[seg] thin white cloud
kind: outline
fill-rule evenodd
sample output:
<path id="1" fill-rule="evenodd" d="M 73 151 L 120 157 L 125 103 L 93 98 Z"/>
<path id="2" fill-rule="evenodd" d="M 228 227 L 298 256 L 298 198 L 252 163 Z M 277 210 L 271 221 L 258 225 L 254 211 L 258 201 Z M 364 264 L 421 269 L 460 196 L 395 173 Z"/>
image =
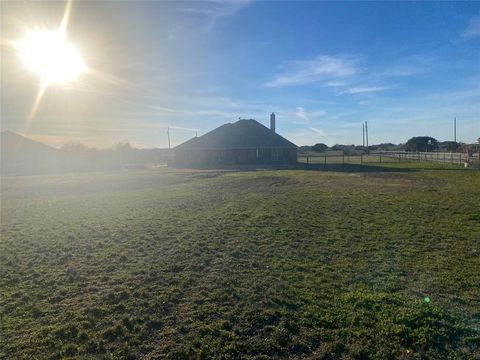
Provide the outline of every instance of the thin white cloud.
<path id="1" fill-rule="evenodd" d="M 403 57 L 394 62 L 389 65 L 384 69 L 377 70 L 372 76 L 380 78 L 407 77 L 426 73 L 431 72 L 435 68 L 436 64 L 435 59 L 432 55 L 428 54 L 416 54 Z"/>
<path id="2" fill-rule="evenodd" d="M 298 107 L 296 108 L 297 112 L 294 114 L 301 119 L 302 119 L 301 123 L 309 123 L 310 121 L 310 120 L 307 115 L 304 108 L 302 107 Z"/>
<path id="3" fill-rule="evenodd" d="M 275 76 L 273 80 L 265 84 L 266 86 L 273 87 L 289 86 L 302 85 L 317 82 L 322 82 L 326 85 L 337 82 L 354 75 L 359 71 L 356 59 L 349 57 L 341 56 L 319 55 L 315 59 L 307 60 L 297 60 L 287 63 L 283 72 Z"/>
<path id="4" fill-rule="evenodd" d="M 363 58 L 359 56 L 341 56 L 321 55 L 312 60 L 297 60 L 287 63 L 284 67 L 282 72 L 278 74 L 270 81 L 264 85 L 271 87 L 277 87 L 296 86 L 314 83 L 319 83 L 326 87 L 332 88 L 337 95 L 342 94 L 346 94 L 377 93 L 392 88 L 392 86 L 384 83 L 390 79 L 401 77 L 413 76 L 430 72 L 435 68 L 436 64 L 435 58 L 430 54 L 416 54 L 409 55 L 381 67 L 376 66 L 372 68 L 364 67 L 359 67 L 359 60 Z M 377 85 L 367 85 L 373 82 Z"/>
<path id="5" fill-rule="evenodd" d="M 318 117 L 326 115 L 326 112 L 321 110 L 314 111 L 310 112 L 307 112 L 304 107 L 299 106 L 296 109 L 295 115 L 301 120 L 297 120 L 293 123 L 300 124 L 307 124 L 309 123 L 314 119 Z"/>
<path id="6" fill-rule="evenodd" d="M 182 9 L 185 13 L 190 13 L 197 16 L 206 17 L 206 23 L 205 30 L 208 32 L 213 30 L 217 25 L 220 20 L 232 16 L 250 4 L 253 0 L 211 0 L 209 1 L 201 1 L 195 2 L 189 7 Z"/>
<path id="7" fill-rule="evenodd" d="M 309 129 L 320 135 L 322 137 L 329 140 L 330 141 L 334 140 L 321 129 L 314 127 L 309 127 Z"/>
<path id="8" fill-rule="evenodd" d="M 323 130 L 316 127 L 302 127 L 294 130 L 289 131 L 284 134 L 286 137 L 294 143 L 300 146 L 305 145 L 312 145 L 318 143 L 325 143 L 328 145 L 332 145 L 338 142 L 337 140 L 329 135 Z"/>
<path id="9" fill-rule="evenodd" d="M 320 110 L 309 112 L 307 112 L 305 108 L 301 106 L 296 108 L 295 116 L 299 119 L 293 122 L 294 124 L 298 124 L 306 126 L 299 132 L 295 132 L 294 137 L 301 144 L 306 144 L 309 140 L 311 144 L 322 142 L 335 143 L 334 139 L 330 136 L 323 130 L 317 127 L 318 125 L 313 126 L 312 123 L 314 119 L 328 114 L 324 111 Z"/>
<path id="10" fill-rule="evenodd" d="M 341 92 L 340 94 L 355 94 L 366 93 L 377 92 L 385 90 L 392 88 L 388 86 L 355 86 Z"/>
<path id="11" fill-rule="evenodd" d="M 461 37 L 465 39 L 467 39 L 480 38 L 480 16 L 475 16 L 470 19 L 470 21 L 468 27 L 462 32 Z"/>
<path id="12" fill-rule="evenodd" d="M 348 84 L 344 81 L 340 81 L 336 80 L 337 81 L 327 81 L 325 84 L 325 86 L 332 87 L 340 87 L 345 86 Z"/>

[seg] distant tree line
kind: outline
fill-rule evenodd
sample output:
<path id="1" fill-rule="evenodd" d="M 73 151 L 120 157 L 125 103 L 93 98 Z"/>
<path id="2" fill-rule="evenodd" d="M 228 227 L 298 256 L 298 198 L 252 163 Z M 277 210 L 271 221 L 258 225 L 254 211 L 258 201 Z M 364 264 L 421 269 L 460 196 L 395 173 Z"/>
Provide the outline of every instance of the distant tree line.
<path id="1" fill-rule="evenodd" d="M 438 151 L 451 152 L 467 152 L 472 146 L 462 142 L 448 141 L 439 142 L 438 140 L 432 137 L 426 136 L 416 136 L 418 137 L 413 137 L 408 140 L 405 145 L 405 151 L 424 152 Z"/>
<path id="2" fill-rule="evenodd" d="M 125 166 L 156 164 L 164 164 L 168 161 L 170 154 L 169 149 L 139 149 L 131 147 L 129 143 L 125 141 L 116 144 L 111 147 L 104 149 L 89 148 L 80 143 L 70 143 L 63 145 L 60 149 L 73 164 L 82 165 L 82 167 L 94 166 L 103 169 L 120 169 Z"/>
<path id="3" fill-rule="evenodd" d="M 116 144 L 111 147 L 104 149 L 89 148 L 80 143 L 71 143 L 63 145 L 60 149 L 64 154 L 73 168 L 78 167 L 87 170 L 95 169 L 102 170 L 128 169 L 132 167 L 141 167 L 147 165 L 151 165 L 166 164 L 170 156 L 171 152 L 167 149 L 139 149 L 131 147 L 129 143 L 125 141 Z"/>
<path id="4" fill-rule="evenodd" d="M 311 146 L 303 146 L 299 147 L 299 152 L 304 154 L 309 153 L 339 152 L 346 155 L 350 155 L 359 154 L 367 152 L 367 148 L 361 145 L 353 145 L 336 144 L 330 147 L 323 143 L 319 143 Z M 398 151 L 403 150 L 403 145 L 396 145 L 392 143 L 381 143 L 383 144 L 371 145 L 368 148 L 368 150 L 373 151 L 381 150 L 384 151 Z"/>
<path id="5" fill-rule="evenodd" d="M 68 143 L 57 149 L 11 132 L 1 132 L 1 164 L 0 171 L 1 175 L 13 174 L 34 174 L 67 172 L 125 170 L 144 167 L 148 165 L 155 165 L 166 164 L 171 155 L 171 151 L 167 149 L 135 149 L 127 142 L 122 142 L 105 149 L 90 148 L 80 143 Z"/>
<path id="6" fill-rule="evenodd" d="M 384 143 L 373 145 L 369 145 L 368 147 L 360 145 L 353 145 L 336 144 L 332 146 L 329 146 L 323 143 L 319 143 L 309 146 L 303 146 L 299 147 L 299 152 L 303 154 L 314 153 L 337 152 L 343 153 L 345 155 L 351 155 L 365 153 L 368 151 L 401 151 L 424 152 L 438 151 L 453 152 L 462 152 L 467 151 L 467 145 L 461 142 L 449 141 L 440 142 L 435 138 L 427 136 L 418 136 L 410 138 L 406 143 L 397 144 L 389 143 Z M 480 145 L 480 137 L 478 141 Z"/>

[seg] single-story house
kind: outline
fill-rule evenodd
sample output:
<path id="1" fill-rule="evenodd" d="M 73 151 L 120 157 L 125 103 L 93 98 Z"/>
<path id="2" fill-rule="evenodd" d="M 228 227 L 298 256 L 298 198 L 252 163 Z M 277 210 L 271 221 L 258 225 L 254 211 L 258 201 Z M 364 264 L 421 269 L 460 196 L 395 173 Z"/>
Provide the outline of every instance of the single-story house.
<path id="1" fill-rule="evenodd" d="M 225 124 L 199 137 L 195 137 L 175 147 L 172 165 L 182 167 L 201 167 L 210 166 L 233 165 L 277 164 L 285 165 L 297 163 L 297 146 L 275 132 L 275 114 L 272 113 L 270 119 L 270 129 L 253 119 L 241 119 L 234 123 Z"/>

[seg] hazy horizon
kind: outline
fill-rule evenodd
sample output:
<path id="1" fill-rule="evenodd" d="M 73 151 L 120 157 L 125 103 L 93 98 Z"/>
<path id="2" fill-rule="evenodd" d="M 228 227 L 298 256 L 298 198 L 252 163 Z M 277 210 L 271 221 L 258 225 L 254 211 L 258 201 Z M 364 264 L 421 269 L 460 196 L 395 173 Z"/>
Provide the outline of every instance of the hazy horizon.
<path id="1" fill-rule="evenodd" d="M 480 236 L 480 97 L 480 2 L 251 1 L 247 0 L 175 1 L 66 0 L 36 1 L 0 0 L 1 44 L 0 151 L 0 359 L 463 359 L 480 357 L 480 258 L 477 252 Z"/>
<path id="2" fill-rule="evenodd" d="M 138 148 L 167 148 L 166 128 L 171 127 L 172 147 L 197 134 L 201 135 L 221 125 L 241 118 L 253 118 L 267 126 L 270 112 L 277 113 L 277 132 L 299 146 L 320 143 L 362 144 L 362 122 L 369 121 L 370 144 L 390 142 L 402 143 L 412 136 L 429 135 L 441 141 L 453 140 L 453 117 L 457 118 L 457 141 L 473 143 L 480 135 L 480 3 L 468 2 L 409 3 L 275 2 L 238 1 L 224 2 L 73 2 L 66 33 L 82 54 L 88 70 L 72 82 L 48 86 L 27 132 L 25 126 L 39 88 L 37 77 L 26 70 L 9 42 L 18 41 L 28 30 L 40 28 L 54 30 L 61 24 L 66 2 L 2 2 L 2 30 L 1 129 L 14 131 L 56 147 L 69 142 L 79 142 L 92 147 L 105 148 L 125 139 Z"/>

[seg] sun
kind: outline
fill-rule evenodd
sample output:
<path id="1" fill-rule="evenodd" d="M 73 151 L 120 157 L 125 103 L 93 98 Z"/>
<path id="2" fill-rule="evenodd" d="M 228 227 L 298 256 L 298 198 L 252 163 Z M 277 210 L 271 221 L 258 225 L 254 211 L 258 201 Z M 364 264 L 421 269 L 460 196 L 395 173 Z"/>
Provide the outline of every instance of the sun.
<path id="1" fill-rule="evenodd" d="M 86 66 L 80 53 L 77 49 L 66 37 L 65 32 L 60 30 L 54 31 L 39 30 L 30 32 L 21 40 L 15 44 L 17 50 L 20 58 L 27 68 L 39 76 L 43 88 L 53 84 L 62 84 L 77 79 L 79 75 L 87 70 Z"/>
<path id="2" fill-rule="evenodd" d="M 25 66 L 39 77 L 39 87 L 28 118 L 26 119 L 24 132 L 27 133 L 41 103 L 44 95 L 47 89 L 50 85 L 66 83 L 77 79 L 81 73 L 89 71 L 85 64 L 80 52 L 67 37 L 67 29 L 72 7 L 72 0 L 67 0 L 65 9 L 62 20 L 59 27 L 54 30 L 48 30 L 39 28 L 28 31 L 24 37 L 18 41 L 8 41 L 8 44 L 16 50 L 21 60 Z"/>

